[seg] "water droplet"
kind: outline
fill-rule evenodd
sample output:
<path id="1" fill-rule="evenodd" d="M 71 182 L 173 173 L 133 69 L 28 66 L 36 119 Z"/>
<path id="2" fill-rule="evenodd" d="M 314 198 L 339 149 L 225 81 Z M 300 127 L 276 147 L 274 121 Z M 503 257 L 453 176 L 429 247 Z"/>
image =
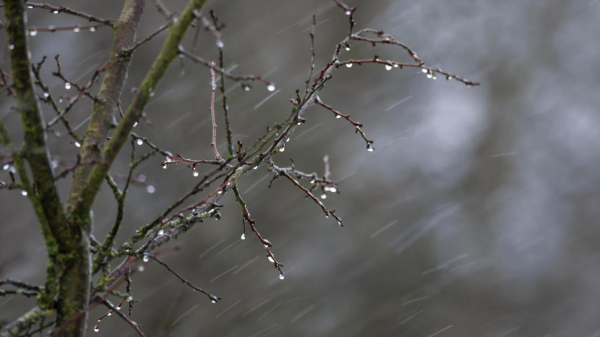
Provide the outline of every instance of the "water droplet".
<path id="1" fill-rule="evenodd" d="M 144 144 L 142 143 L 144 143 L 142 139 L 137 139 L 137 142 L 136 140 L 137 145 L 141 145 L 140 146 Z"/>
<path id="2" fill-rule="evenodd" d="M 121 303 L 119 303 L 116 308 L 117 310 L 121 310 L 123 304 Z"/>
<path id="3" fill-rule="evenodd" d="M 400 66 L 398 64 L 394 64 L 393 66 L 394 68 L 398 68 Z"/>
<path id="4" fill-rule="evenodd" d="M 44 98 L 47 98 L 51 95 L 47 92 L 44 92 L 43 94 Z"/>
<path id="5" fill-rule="evenodd" d="M 58 10 L 55 10 L 51 13 L 56 14 L 60 13 L 59 12 Z"/>
<path id="6" fill-rule="evenodd" d="M 275 262 L 273 258 L 272 258 L 269 254 L 268 259 L 271 263 L 274 263 Z"/>
<path id="7" fill-rule="evenodd" d="M 337 191 L 338 190 L 334 187 L 329 187 L 328 190 L 333 193 L 336 193 Z"/>
<path id="8" fill-rule="evenodd" d="M 96 332 L 99 332 L 100 329 L 98 325 L 97 324 L 94 328 L 95 333 Z"/>
<path id="9" fill-rule="evenodd" d="M 79 148 L 81 147 L 81 144 L 79 142 L 75 142 L 74 145 Z"/>
<path id="10" fill-rule="evenodd" d="M 168 165 L 165 163 L 164 163 L 161 165 L 162 169 L 167 169 Z"/>
<path id="11" fill-rule="evenodd" d="M 66 82 L 65 85 L 65 89 L 68 90 L 71 88 L 71 84 L 68 82 Z"/>
<path id="12" fill-rule="evenodd" d="M 194 170 L 193 175 L 194 177 L 198 177 L 199 176 L 199 172 L 195 171 Z"/>
<path id="13" fill-rule="evenodd" d="M 389 71 L 394 67 L 390 65 L 389 65 L 385 65 L 385 69 L 388 71 Z"/>
<path id="14" fill-rule="evenodd" d="M 251 86 L 246 84 L 243 84 L 242 87 L 243 90 L 247 92 L 251 90 Z"/>
<path id="15" fill-rule="evenodd" d="M 12 44 L 9 45 L 9 50 L 13 50 L 14 49 L 14 45 Z"/>
<path id="16" fill-rule="evenodd" d="M 138 181 L 140 182 L 144 182 L 146 180 L 146 176 L 143 174 L 139 174 L 137 178 Z"/>
<path id="17" fill-rule="evenodd" d="M 108 312 L 107 315 L 107 316 L 111 316 L 112 314 L 112 310 Z"/>
<path id="18" fill-rule="evenodd" d="M 215 299 L 211 299 L 211 303 L 216 304 L 217 302 L 217 300 Z"/>
<path id="19" fill-rule="evenodd" d="M 153 91 L 151 91 L 149 95 L 150 97 L 154 97 L 155 96 L 155 92 Z"/>
<path id="20" fill-rule="evenodd" d="M 245 240 L 246 238 L 246 236 L 244 232 L 241 236 L 241 240 Z"/>
<path id="21" fill-rule="evenodd" d="M 164 230 L 160 229 L 162 230 L 159 230 L 158 235 L 159 236 L 163 236 L 164 234 Z"/>
<path id="22" fill-rule="evenodd" d="M 446 80 L 448 80 L 448 81 L 453 79 L 453 77 L 449 75 L 447 77 L 446 75 Z"/>
<path id="23" fill-rule="evenodd" d="M 29 5 L 28 8 L 29 9 L 33 9 L 34 7 Z"/>
<path id="24" fill-rule="evenodd" d="M 224 192 L 221 190 L 220 190 L 216 193 L 221 194 Z"/>
<path id="25" fill-rule="evenodd" d="M 341 226 L 343 225 L 341 221 L 338 221 L 338 225 Z"/>
<path id="26" fill-rule="evenodd" d="M 216 43 L 217 47 L 220 49 L 224 48 L 224 44 L 223 41 L 219 40 Z"/>
<path id="27" fill-rule="evenodd" d="M 133 125 L 134 129 L 138 124 L 137 120 Z"/>
<path id="28" fill-rule="evenodd" d="M 268 83 L 267 90 L 271 92 L 275 91 L 276 87 L 273 83 L 270 83 L 269 85 Z"/>
<path id="29" fill-rule="evenodd" d="M 326 199 L 327 197 L 327 196 L 324 192 L 321 196 L 321 199 Z"/>
<path id="30" fill-rule="evenodd" d="M 349 10 L 346 10 L 345 14 L 349 16 L 350 15 L 353 13 Z"/>
<path id="31" fill-rule="evenodd" d="M 343 117 L 340 115 L 336 115 L 337 120 L 338 119 Z"/>
<path id="32" fill-rule="evenodd" d="M 314 184 L 316 181 L 316 179 L 313 179 L 309 182 L 312 184 Z"/>
<path id="33" fill-rule="evenodd" d="M 352 49 L 348 46 L 346 46 L 345 49 L 346 51 L 350 51 Z"/>
<path id="34" fill-rule="evenodd" d="M 367 145 L 367 149 L 369 152 L 373 152 L 374 150 L 374 148 L 369 144 Z"/>
<path id="35" fill-rule="evenodd" d="M 4 169 L 2 170 L 6 170 L 5 171 L 10 169 L 10 165 L 8 164 L 4 164 L 2 168 Z"/>
<path id="36" fill-rule="evenodd" d="M 96 30 L 96 28 L 94 27 L 90 27 L 89 30 L 91 32 L 95 32 Z"/>
<path id="37" fill-rule="evenodd" d="M 428 74 L 426 75 L 428 79 L 430 79 L 434 76 L 430 73 L 426 73 Z"/>
<path id="38" fill-rule="evenodd" d="M 423 74 L 424 73 L 428 73 L 429 71 L 426 69 L 422 69 Z"/>
<path id="39" fill-rule="evenodd" d="M 348 68 L 350 68 L 354 65 L 351 63 L 347 63 L 346 66 Z"/>
<path id="40" fill-rule="evenodd" d="M 258 166 L 254 166 L 253 170 L 254 168 L 254 170 L 258 169 Z"/>
<path id="41" fill-rule="evenodd" d="M 145 263 L 149 262 L 149 257 L 146 255 L 144 255 L 143 258 L 143 262 L 147 262 Z"/>
<path id="42" fill-rule="evenodd" d="M 281 146 L 280 144 L 278 151 L 280 152 L 284 152 L 285 150 L 285 146 L 283 143 Z"/>
<path id="43" fill-rule="evenodd" d="M 29 193 L 25 190 L 22 190 L 21 193 L 23 196 L 27 196 L 28 194 Z"/>
<path id="44" fill-rule="evenodd" d="M 280 274 L 279 278 L 280 280 L 284 280 L 285 276 L 284 278 L 283 272 L 282 274 Z"/>
<path id="45" fill-rule="evenodd" d="M 36 31 L 38 30 L 31 30 L 29 34 L 31 35 L 29 36 L 36 36 L 38 32 Z"/>
<path id="46" fill-rule="evenodd" d="M 74 32 L 76 33 L 80 32 L 80 28 L 79 27 L 75 27 L 73 31 Z"/>
<path id="47" fill-rule="evenodd" d="M 220 213 L 217 213 L 215 216 L 215 220 L 221 220 L 222 217 Z"/>

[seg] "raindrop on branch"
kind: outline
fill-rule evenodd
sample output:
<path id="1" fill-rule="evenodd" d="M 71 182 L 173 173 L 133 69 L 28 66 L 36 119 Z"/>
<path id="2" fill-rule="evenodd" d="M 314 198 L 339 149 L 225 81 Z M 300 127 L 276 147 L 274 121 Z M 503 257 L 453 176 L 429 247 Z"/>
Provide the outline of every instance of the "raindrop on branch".
<path id="1" fill-rule="evenodd" d="M 81 144 L 78 142 L 74 142 L 74 145 L 79 148 L 81 147 Z"/>
<path id="2" fill-rule="evenodd" d="M 275 261 L 269 254 L 268 259 L 268 260 L 272 263 L 276 262 Z"/>
<path id="3" fill-rule="evenodd" d="M 29 193 L 25 190 L 22 190 L 21 193 L 23 196 L 27 196 L 28 194 Z"/>
<path id="4" fill-rule="evenodd" d="M 31 35 L 29 36 L 36 36 L 38 32 L 36 31 L 38 30 L 31 30 L 29 34 Z"/>
<path id="5" fill-rule="evenodd" d="M 241 236 L 241 240 L 245 240 L 246 238 L 246 236 L 244 232 Z"/>
<path id="6" fill-rule="evenodd" d="M 71 84 L 68 82 L 66 82 L 65 85 L 65 89 L 68 90 L 71 88 Z"/>
<path id="7" fill-rule="evenodd" d="M 143 262 L 147 262 L 145 263 L 149 262 L 149 257 L 146 255 L 144 255 L 143 258 Z"/>
<path id="8" fill-rule="evenodd" d="M 141 146 L 142 144 L 143 146 L 143 140 L 141 139 L 137 139 L 137 142 L 136 140 L 137 145 Z"/>
<path id="9" fill-rule="evenodd" d="M 96 28 L 94 27 L 90 27 L 89 30 L 91 32 L 95 32 L 96 30 Z"/>
<path id="10" fill-rule="evenodd" d="M 394 67 L 390 65 L 389 65 L 385 65 L 385 69 L 388 71 L 389 71 Z"/>
<path id="11" fill-rule="evenodd" d="M 271 92 L 275 91 L 276 87 L 273 83 L 269 83 L 267 87 L 267 90 Z"/>
<path id="12" fill-rule="evenodd" d="M 242 89 L 247 92 L 249 92 L 251 90 L 251 86 L 247 84 L 242 84 Z"/>
<path id="13" fill-rule="evenodd" d="M 350 68 L 354 65 L 351 63 L 347 63 L 346 66 L 348 68 Z"/>
<path id="14" fill-rule="evenodd" d="M 76 33 L 80 32 L 80 28 L 79 27 L 75 27 L 73 31 L 74 32 Z"/>
<path id="15" fill-rule="evenodd" d="M 199 172 L 195 171 L 194 170 L 193 175 L 194 177 L 198 177 L 199 176 Z"/>
<path id="16" fill-rule="evenodd" d="M 324 192 L 321 196 L 321 199 L 326 199 L 327 197 L 327 196 Z"/>
<path id="17" fill-rule="evenodd" d="M 345 14 L 349 16 L 350 15 L 353 13 L 349 10 L 346 10 Z"/>
<path id="18" fill-rule="evenodd" d="M 279 277 L 280 280 L 284 280 L 284 278 L 285 278 L 283 273 L 281 273 Z"/>
<path id="19" fill-rule="evenodd" d="M 369 152 L 373 152 L 374 150 L 374 148 L 369 144 L 367 145 L 367 149 Z"/>

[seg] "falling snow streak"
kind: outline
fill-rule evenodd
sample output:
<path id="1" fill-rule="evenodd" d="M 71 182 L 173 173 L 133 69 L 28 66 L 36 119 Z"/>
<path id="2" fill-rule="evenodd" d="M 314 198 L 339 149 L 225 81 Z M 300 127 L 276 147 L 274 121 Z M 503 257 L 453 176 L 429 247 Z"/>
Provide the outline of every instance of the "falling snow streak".
<path id="1" fill-rule="evenodd" d="M 384 231 L 390 228 L 398 223 L 398 220 L 393 220 L 393 221 L 385 225 L 381 228 L 373 233 L 371 236 L 371 238 L 373 238 L 380 234 Z"/>
<path id="2" fill-rule="evenodd" d="M 451 326 L 453 325 L 450 325 L 440 330 L 429 336 L 429 337 L 433 337 L 440 334 L 441 333 L 453 327 Z"/>
<path id="3" fill-rule="evenodd" d="M 203 257 L 209 253 L 218 246 L 224 242 L 225 242 L 225 239 L 222 239 L 222 240 L 218 242 L 212 246 L 198 257 L 201 258 Z"/>
<path id="4" fill-rule="evenodd" d="M 278 303 L 270 309 L 268 310 L 255 321 L 258 322 L 268 315 L 282 304 L 284 303 L 282 302 L 280 302 Z"/>
<path id="5" fill-rule="evenodd" d="M 260 258 L 260 256 L 255 256 L 255 257 L 241 266 L 231 274 L 235 275 L 237 274 L 249 266 Z"/>
<path id="6" fill-rule="evenodd" d="M 280 92 L 282 90 L 280 89 L 279 89 L 274 92 L 258 103 L 253 109 L 254 110 L 256 110 L 270 99 Z"/>
<path id="7" fill-rule="evenodd" d="M 295 316 L 292 318 L 291 323 L 292 324 L 299 320 L 300 319 L 314 309 L 315 306 L 314 305 L 310 305 Z"/>
<path id="8" fill-rule="evenodd" d="M 246 316 L 252 312 L 256 310 L 265 304 L 269 302 L 269 300 L 266 300 L 253 307 L 249 310 L 242 314 L 240 317 L 242 317 L 242 318 Z"/>
<path id="9" fill-rule="evenodd" d="M 241 300 L 239 300 L 233 304 L 225 309 L 220 313 L 215 317 L 218 318 L 224 314 L 232 308 L 241 302 Z"/>
<path id="10" fill-rule="evenodd" d="M 234 266 L 229 269 L 218 275 L 209 282 L 211 283 L 215 281 L 228 273 L 238 267 L 236 264 L 235 266 Z"/>

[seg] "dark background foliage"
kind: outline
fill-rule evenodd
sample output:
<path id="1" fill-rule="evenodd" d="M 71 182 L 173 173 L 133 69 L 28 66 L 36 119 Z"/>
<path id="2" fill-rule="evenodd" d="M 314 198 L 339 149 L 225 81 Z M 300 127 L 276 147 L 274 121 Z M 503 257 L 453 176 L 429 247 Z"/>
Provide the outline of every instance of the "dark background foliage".
<path id="1" fill-rule="evenodd" d="M 321 94 L 323 100 L 365 124 L 364 130 L 375 142 L 376 152 L 370 153 L 349 125 L 316 106 L 306 116 L 308 123 L 297 131 L 276 162 L 285 165 L 291 157 L 299 170 L 323 172 L 322 156 L 329 153 L 333 180 L 339 180 L 341 195 L 329 195 L 325 202 L 346 220 L 342 229 L 282 178 L 270 190 L 264 167 L 243 179 L 240 189 L 262 234 L 275 244 L 273 251 L 286 268 L 286 279 L 281 282 L 254 236 L 242 242 L 239 208 L 230 194 L 223 200 L 222 221 L 206 221 L 171 245 L 182 249 L 164 257 L 164 261 L 194 283 L 224 298 L 218 305 L 193 292 L 158 265 L 150 263 L 133 278 L 134 318 L 150 336 L 394 336 L 571 336 L 600 336 L 600 257 L 599 240 L 600 134 L 598 58 L 600 0 L 496 1 L 459 0 L 455 1 L 367 0 L 348 2 L 358 7 L 357 26 L 382 29 L 414 48 L 427 63 L 481 82 L 482 87 L 471 88 L 441 79 L 434 82 L 415 69 L 386 71 L 383 66 L 367 65 L 340 70 Z M 210 0 L 203 10 L 214 9 L 227 27 L 224 33 L 226 63 L 238 74 L 264 74 L 278 85 L 275 96 L 258 84 L 249 93 L 236 88 L 229 96 L 235 138 L 251 144 L 269 124 L 286 118 L 295 89 L 303 87 L 310 61 L 310 16 L 317 13 L 317 68 L 329 60 L 334 46 L 347 32 L 347 18 L 331 1 Z M 146 111 L 150 124 L 143 122 L 135 129 L 163 148 L 194 158 L 210 158 L 209 72 L 204 68 L 179 59 L 173 64 Z M 46 259 L 42 236 L 27 200 L 16 191 L 0 192 L 0 278 L 10 277 L 42 284 Z M 144 186 L 135 186 L 128 195 L 125 225 L 119 242 L 158 214 L 197 180 L 189 170 L 174 166 L 162 171 L 158 156 L 138 169 L 157 190 L 150 195 Z M 103 28 L 93 32 L 40 33 L 31 38 L 33 61 L 60 53 L 65 75 L 76 80 L 106 60 L 111 42 L 111 30 Z M 129 89 L 139 84 L 160 46 L 164 35 L 144 46 L 134 57 L 123 101 L 130 99 Z M 94 236 L 103 238 L 115 218 L 115 202 L 106 185 L 94 206 Z M 117 18 L 122 1 L 53 1 L 106 18 Z M 81 24 L 81 19 L 30 9 L 30 26 Z M 405 56 L 397 49 L 355 44 L 347 56 L 366 59 L 375 54 L 402 61 Z M 0 319 L 12 320 L 32 305 L 33 300 L 0 297 Z M 103 321 L 99 336 L 134 336 L 124 322 L 114 316 Z M 77 150 L 65 137 L 50 136 L 49 144 L 56 157 L 73 160 Z M 146 36 L 164 22 L 152 4 L 148 4 L 138 37 Z M 17 115 L 10 112 L 13 100 L 0 97 L 0 110 L 16 140 L 20 132 Z M 203 31 L 197 47 L 197 53 L 208 59 L 216 55 L 213 36 Z M 54 65 L 50 62 L 42 69 L 54 95 L 67 93 L 61 82 L 50 75 Z M 92 109 L 88 101 L 69 114 L 74 126 L 84 122 Z M 6 36 L 0 33 L 0 68 L 8 70 Z M 128 163 L 127 146 L 111 172 L 125 174 Z M 181 9 L 185 1 L 164 1 L 171 10 Z M 92 321 L 106 312 L 98 308 L 89 315 Z M 64 194 L 69 186 L 67 180 L 58 185 Z M 218 142 L 224 146 L 223 131 Z"/>

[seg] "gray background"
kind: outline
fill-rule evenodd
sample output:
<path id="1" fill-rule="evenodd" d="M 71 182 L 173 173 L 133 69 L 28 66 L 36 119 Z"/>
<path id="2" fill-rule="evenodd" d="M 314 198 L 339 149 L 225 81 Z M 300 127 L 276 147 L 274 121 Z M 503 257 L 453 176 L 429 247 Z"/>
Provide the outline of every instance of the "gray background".
<path id="1" fill-rule="evenodd" d="M 149 264 L 133 278 L 133 297 L 139 301 L 131 317 L 151 336 L 600 336 L 600 230 L 598 226 L 600 195 L 600 137 L 598 49 L 600 0 L 417 1 L 399 0 L 349 1 L 358 7 L 357 26 L 383 29 L 413 47 L 427 63 L 484 83 L 476 89 L 442 79 L 433 82 L 414 69 L 386 71 L 382 66 L 369 65 L 339 70 L 320 96 L 325 102 L 365 123 L 364 129 L 375 142 L 376 152 L 369 153 L 350 125 L 315 106 L 276 161 L 284 166 L 291 156 L 300 170 L 323 172 L 322 156 L 329 153 L 333 179 L 340 180 L 341 195 L 331 195 L 324 201 L 346 221 L 342 229 L 282 178 L 269 190 L 266 170 L 261 167 L 239 185 L 262 234 L 275 244 L 273 252 L 286 267 L 286 279 L 281 282 L 254 236 L 242 242 L 239 208 L 230 194 L 224 200 L 223 220 L 200 224 L 172 245 L 182 248 L 163 259 L 194 283 L 225 298 L 215 306 L 157 265 Z M 270 93 L 258 84 L 249 94 L 238 88 L 229 95 L 235 138 L 250 144 L 268 125 L 287 117 L 295 88 L 303 88 L 310 60 L 308 31 L 312 13 L 317 13 L 317 68 L 329 61 L 335 44 L 347 33 L 347 16 L 330 1 L 210 0 L 204 10 L 215 9 L 227 26 L 224 35 L 227 65 L 236 64 L 236 74 L 266 74 L 282 90 L 256 108 Z M 205 68 L 176 59 L 146 111 L 153 128 L 143 122 L 135 129 L 162 147 L 192 158 L 210 158 L 209 75 Z M 11 277 L 42 284 L 45 262 L 43 242 L 28 201 L 16 191 L 0 191 L 0 278 Z M 198 178 L 183 168 L 160 169 L 160 157 L 155 157 L 139 169 L 157 189 L 149 195 L 143 186 L 133 187 L 127 200 L 127 212 L 119 242 L 187 191 Z M 40 33 L 31 39 L 34 60 L 60 53 L 66 77 L 76 80 L 106 60 L 111 41 L 110 29 L 102 28 L 95 32 Z M 161 45 L 164 34 L 136 53 L 122 102 L 128 103 L 130 88 L 138 85 Z M 96 238 L 104 237 L 115 218 L 115 202 L 105 185 L 94 207 Z M 123 1 L 52 1 L 108 18 L 117 18 Z M 356 44 L 344 57 L 407 59 L 399 49 Z M 85 23 L 82 19 L 31 9 L 28 23 L 37 26 Z M 0 298 L 0 320 L 12 320 L 34 304 L 33 299 Z M 114 314 L 103 322 L 99 336 L 135 336 Z M 54 156 L 72 161 L 77 150 L 66 137 L 49 137 Z M 0 110 L 15 139 L 21 136 L 17 115 L 10 112 L 13 101 L 2 95 Z M 144 37 L 164 22 L 149 1 L 138 37 Z M 212 35 L 202 32 L 196 52 L 207 59 L 216 56 Z M 50 76 L 54 64 L 49 61 L 43 72 L 54 96 L 68 93 L 57 79 Z M 69 115 L 74 126 L 85 120 L 92 109 L 87 100 Z M 127 172 L 128 147 L 111 170 L 118 175 Z M 5 32 L 1 32 L 1 69 L 9 71 Z M 185 1 L 164 1 L 171 10 L 181 10 Z M 90 313 L 90 323 L 106 312 L 99 308 Z M 69 181 L 62 181 L 59 188 L 66 194 Z M 48 119 L 54 113 L 44 105 Z M 220 127 L 219 144 L 225 140 Z"/>

